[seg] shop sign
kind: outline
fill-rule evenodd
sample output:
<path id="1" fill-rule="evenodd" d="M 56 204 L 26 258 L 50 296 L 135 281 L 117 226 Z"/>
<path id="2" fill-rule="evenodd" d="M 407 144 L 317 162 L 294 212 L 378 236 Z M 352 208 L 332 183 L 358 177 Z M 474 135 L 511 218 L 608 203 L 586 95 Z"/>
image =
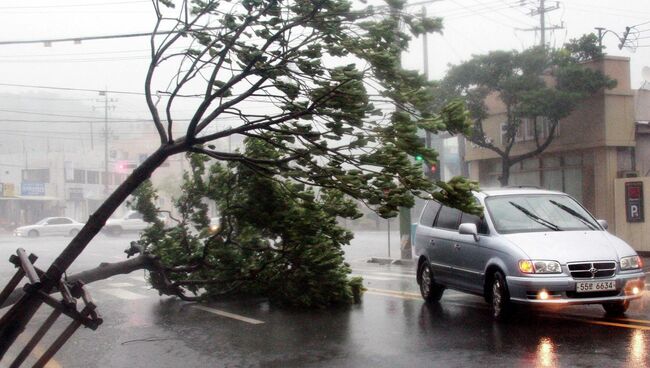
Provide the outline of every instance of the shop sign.
<path id="1" fill-rule="evenodd" d="M 643 182 L 626 182 L 625 185 L 625 194 L 626 216 L 627 222 L 633 223 L 636 222 L 644 222 L 644 209 L 643 202 L 644 204 L 643 191 Z"/>
<path id="2" fill-rule="evenodd" d="M 25 182 L 21 183 L 21 196 L 44 196 L 45 194 L 45 184 L 43 183 L 28 183 Z"/>
<path id="3" fill-rule="evenodd" d="M 13 183 L 0 183 L 0 196 L 3 197 L 15 197 L 16 195 L 15 191 L 15 187 Z"/>

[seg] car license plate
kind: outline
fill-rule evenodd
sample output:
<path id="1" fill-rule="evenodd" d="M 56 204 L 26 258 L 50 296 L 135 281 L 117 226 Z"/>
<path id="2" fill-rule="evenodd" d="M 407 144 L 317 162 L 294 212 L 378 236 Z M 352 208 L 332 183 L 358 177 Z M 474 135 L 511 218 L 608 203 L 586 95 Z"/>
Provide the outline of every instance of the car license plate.
<path id="1" fill-rule="evenodd" d="M 587 281 L 583 282 L 576 282 L 576 291 L 580 293 L 581 292 L 592 292 L 607 291 L 616 290 L 616 285 L 615 281 Z"/>

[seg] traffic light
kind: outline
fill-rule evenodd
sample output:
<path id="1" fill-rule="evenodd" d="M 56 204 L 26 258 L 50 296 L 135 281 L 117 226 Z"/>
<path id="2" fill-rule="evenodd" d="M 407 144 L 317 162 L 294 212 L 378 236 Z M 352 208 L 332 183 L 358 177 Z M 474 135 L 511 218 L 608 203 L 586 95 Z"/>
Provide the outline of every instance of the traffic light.
<path id="1" fill-rule="evenodd" d="M 419 162 L 423 161 L 423 157 L 422 154 L 416 154 L 414 158 L 415 158 L 415 160 Z"/>
<path id="2" fill-rule="evenodd" d="M 440 179 L 440 175 L 438 172 L 438 166 L 437 162 L 436 162 L 424 165 L 424 171 L 425 177 L 429 179 L 430 180 L 438 180 Z"/>

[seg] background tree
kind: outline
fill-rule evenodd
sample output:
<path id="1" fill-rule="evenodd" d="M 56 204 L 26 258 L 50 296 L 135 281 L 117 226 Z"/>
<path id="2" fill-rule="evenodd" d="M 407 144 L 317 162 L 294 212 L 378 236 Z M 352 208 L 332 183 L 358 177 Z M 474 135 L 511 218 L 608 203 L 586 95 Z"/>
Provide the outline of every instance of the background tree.
<path id="1" fill-rule="evenodd" d="M 502 186 L 508 185 L 510 169 L 513 165 L 542 153 L 553 141 L 560 120 L 569 116 L 581 101 L 605 88 L 613 88 L 617 83 L 600 72 L 585 67 L 584 62 L 601 58 L 603 54 L 597 43 L 596 37 L 592 34 L 570 42 L 560 49 L 553 50 L 542 47 L 534 47 L 521 52 L 513 51 L 494 51 L 484 55 L 474 56 L 471 60 L 451 68 L 440 84 L 438 101 L 445 101 L 460 97 L 466 99 L 474 124 L 471 133 L 466 136 L 472 143 L 495 152 L 501 158 L 502 170 L 499 180 Z M 505 107 L 505 117 L 501 143 L 497 137 L 487 137 L 483 125 L 488 116 L 486 97 L 493 95 L 499 99 Z M 534 124 L 534 148 L 524 153 L 513 155 L 512 150 L 515 145 L 517 136 L 523 129 L 525 119 Z M 542 124 L 548 124 L 546 128 Z"/>
<path id="2" fill-rule="evenodd" d="M 414 196 L 434 189 L 434 185 L 423 178 L 420 167 L 411 163 L 408 156 L 418 154 L 432 162 L 436 160 L 436 153 L 425 148 L 417 137 L 417 128 L 458 133 L 468 129 L 467 116 L 462 103 L 450 103 L 436 115 L 423 108 L 429 101 L 428 81 L 416 73 L 402 70 L 399 65 L 400 53 L 408 47 L 409 35 L 397 26 L 401 21 L 412 34 L 440 31 L 441 19 L 424 19 L 401 12 L 402 1 L 391 0 L 390 7 L 355 9 L 345 0 L 290 1 L 270 0 L 211 1 L 196 0 L 190 1 L 152 0 L 157 19 L 151 39 L 151 62 L 145 78 L 145 99 L 161 144 L 103 203 L 44 274 L 39 287 L 44 292 L 51 292 L 70 265 L 81 253 L 115 210 L 137 188 L 170 156 L 185 152 L 203 154 L 220 161 L 241 163 L 258 175 L 338 190 L 375 208 L 384 216 L 394 216 L 397 206 L 412 206 Z M 0 356 L 4 354 L 42 303 L 36 298 L 26 294 L 0 320 Z M 264 141 L 277 151 L 273 157 L 250 157 L 243 152 L 220 152 L 211 142 L 227 139 L 235 133 Z M 475 206 L 468 196 L 469 186 L 461 180 L 452 184 L 459 206 L 472 210 Z M 193 114 L 188 124 L 177 125 L 178 100 L 193 101 Z M 400 107 L 399 112 L 391 114 L 379 110 L 373 103 L 387 101 Z M 252 102 L 265 104 L 263 113 L 250 108 Z M 238 124 L 222 122 L 225 117 L 237 118 Z M 189 102 L 181 105 L 186 111 Z"/>

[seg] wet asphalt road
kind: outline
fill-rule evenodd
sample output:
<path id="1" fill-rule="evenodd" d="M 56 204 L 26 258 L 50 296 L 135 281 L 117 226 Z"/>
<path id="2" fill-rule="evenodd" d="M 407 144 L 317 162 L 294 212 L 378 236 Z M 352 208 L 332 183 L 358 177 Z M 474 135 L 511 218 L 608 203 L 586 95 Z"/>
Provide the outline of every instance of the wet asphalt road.
<path id="1" fill-rule="evenodd" d="M 200 305 L 158 295 L 147 287 L 142 271 L 119 276 L 89 285 L 105 321 L 97 332 L 81 328 L 50 363 L 50 367 L 428 367 L 514 366 L 537 367 L 650 367 L 650 292 L 632 306 L 624 319 L 605 319 L 600 306 L 570 307 L 560 310 L 519 310 L 509 322 L 497 323 L 492 320 L 487 306 L 481 298 L 447 290 L 439 306 L 430 307 L 423 303 L 417 291 L 413 270 L 409 267 L 363 263 L 368 256 L 385 256 L 387 241 L 384 233 L 359 233 L 347 254 L 355 274 L 363 275 L 367 289 L 361 305 L 325 311 L 301 311 L 281 309 L 271 306 L 264 300 L 225 301 Z M 5 261 L 18 245 L 39 255 L 38 265 L 45 268 L 65 244 L 66 238 L 14 239 L 0 236 L 0 282 L 4 284 L 13 271 Z M 128 242 L 128 236 L 118 239 L 99 236 L 75 264 L 71 272 L 93 267 L 102 261 L 118 261 L 124 258 L 122 251 Z M 31 363 L 47 344 L 45 340 L 30 358 Z M 47 315 L 42 310 L 35 319 L 42 321 Z M 65 326 L 58 322 L 54 330 L 61 331 Z M 391 243 L 397 248 L 397 233 Z"/>

